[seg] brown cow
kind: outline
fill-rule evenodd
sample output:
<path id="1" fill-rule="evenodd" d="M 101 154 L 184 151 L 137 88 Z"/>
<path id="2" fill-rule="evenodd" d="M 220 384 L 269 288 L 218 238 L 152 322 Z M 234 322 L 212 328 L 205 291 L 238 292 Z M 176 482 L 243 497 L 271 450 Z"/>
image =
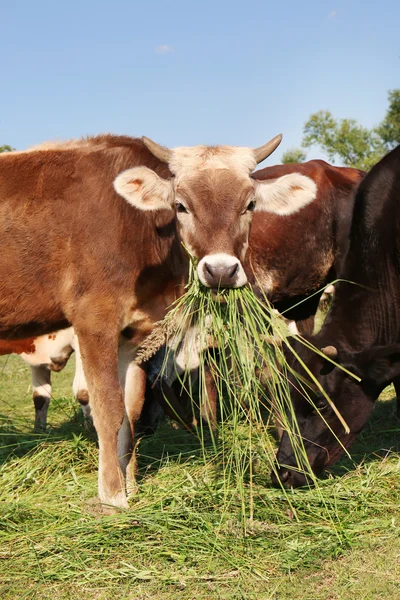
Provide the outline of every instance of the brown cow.
<path id="1" fill-rule="evenodd" d="M 352 219 L 354 200 L 354 191 L 366 173 L 356 169 L 332 166 L 321 160 L 313 160 L 302 164 L 291 164 L 272 166 L 255 172 L 252 176 L 258 180 L 266 182 L 283 181 L 294 173 L 300 174 L 309 178 L 315 182 L 317 191 L 315 201 L 296 214 L 283 218 L 278 214 L 257 213 L 253 220 L 248 252 L 246 257 L 245 270 L 250 282 L 256 285 L 256 291 L 265 295 L 284 316 L 296 322 L 300 333 L 313 333 L 314 318 L 324 286 L 337 278 L 346 252 Z"/>
<path id="2" fill-rule="evenodd" d="M 46 427 L 48 410 L 52 393 L 51 372 L 59 372 L 64 368 L 71 354 L 75 351 L 76 355 L 76 364 L 73 388 L 75 398 L 81 405 L 83 413 L 86 417 L 90 415 L 87 386 L 81 362 L 78 341 L 73 328 L 70 327 L 53 333 L 21 340 L 0 340 L 0 355 L 11 354 L 19 355 L 30 368 L 32 381 L 33 399 L 35 410 L 35 429 L 43 431 Z"/>
<path id="3" fill-rule="evenodd" d="M 316 199 L 294 215 L 288 216 L 256 212 L 253 219 L 248 251 L 244 266 L 247 277 L 258 294 L 269 299 L 280 313 L 288 318 L 288 328 L 291 333 L 313 333 L 314 317 L 326 284 L 337 277 L 346 252 L 352 219 L 355 189 L 366 173 L 356 169 L 332 166 L 321 160 L 313 160 L 305 163 L 272 166 L 253 173 L 252 178 L 274 185 L 278 180 L 283 199 L 290 201 L 291 189 L 285 190 L 285 183 L 294 174 L 305 176 L 315 183 Z M 185 369 L 196 371 L 199 361 L 199 348 L 187 337 L 182 347 L 186 348 L 185 352 L 180 349 L 175 367 L 169 360 L 169 371 L 165 375 L 165 389 L 171 399 L 171 386 L 177 375 Z M 206 372 L 208 399 L 201 407 L 202 417 L 215 428 L 217 420 L 217 404 L 216 390 L 210 374 Z M 190 422 L 192 417 L 189 403 L 180 384 L 173 386 L 181 400 L 174 399 L 174 406 L 181 405 L 179 416 L 186 413 Z M 147 406 L 146 414 L 151 421 L 151 407 Z M 192 377 L 197 378 L 197 372 L 193 372 Z"/>
<path id="4" fill-rule="evenodd" d="M 78 336 L 91 403 L 93 417 L 99 440 L 99 496 L 103 503 L 126 508 L 125 475 L 129 492 L 135 488 L 135 462 L 132 458 L 134 425 L 142 409 L 146 377 L 144 370 L 132 362 L 136 347 L 152 329 L 154 322 L 163 317 L 168 306 L 182 292 L 186 269 L 186 258 L 176 234 L 176 225 L 181 239 L 198 260 L 199 277 L 209 287 L 244 285 L 246 279 L 241 262 L 246 252 L 252 211 L 256 208 L 289 215 L 316 198 L 315 183 L 305 176 L 294 173 L 286 183 L 284 196 L 279 182 L 257 182 L 249 177 L 256 164 L 268 156 L 280 142 L 280 136 L 258 149 L 202 146 L 169 150 L 145 138 L 141 140 L 120 136 L 100 136 L 64 144 L 50 144 L 27 151 L 3 154 L 0 158 L 0 226 L 2 249 L 0 256 L 0 339 L 15 339 L 44 334 L 73 325 Z M 122 345 L 118 362 L 118 349 L 121 332 L 129 333 L 130 343 Z"/>

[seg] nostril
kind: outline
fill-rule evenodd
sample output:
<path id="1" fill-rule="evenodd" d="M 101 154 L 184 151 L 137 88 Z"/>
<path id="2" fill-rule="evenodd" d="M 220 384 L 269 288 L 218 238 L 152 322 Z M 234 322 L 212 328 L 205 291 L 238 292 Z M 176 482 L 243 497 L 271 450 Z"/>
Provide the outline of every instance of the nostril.
<path id="1" fill-rule="evenodd" d="M 237 263 L 229 270 L 228 275 L 230 279 L 231 279 L 237 275 L 239 268 L 239 264 Z"/>
<path id="2" fill-rule="evenodd" d="M 205 263 L 204 267 L 206 272 L 209 276 L 214 277 L 214 274 L 212 266 L 207 263 Z"/>

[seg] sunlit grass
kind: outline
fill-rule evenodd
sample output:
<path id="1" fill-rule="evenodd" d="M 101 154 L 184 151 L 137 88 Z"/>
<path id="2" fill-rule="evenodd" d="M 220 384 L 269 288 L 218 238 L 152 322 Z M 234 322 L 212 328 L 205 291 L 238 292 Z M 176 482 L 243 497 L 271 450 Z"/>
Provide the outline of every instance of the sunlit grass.
<path id="1" fill-rule="evenodd" d="M 49 413 L 49 428 L 46 434 L 33 433 L 34 414 L 28 372 L 18 357 L 0 358 L 0 405 L 1 427 L 0 450 L 0 592 L 2 598 L 101 598 L 105 600 L 120 598 L 269 598 L 274 599 L 395 598 L 399 579 L 400 466 L 398 450 L 400 426 L 393 416 L 393 402 L 381 402 L 375 418 L 353 448 L 359 467 L 347 461 L 338 466 L 335 478 L 329 477 L 319 484 L 319 494 L 313 488 L 284 493 L 269 486 L 269 473 L 263 446 L 252 441 L 253 480 L 244 478 L 241 494 L 234 479 L 226 481 L 211 442 L 204 451 L 197 437 L 184 429 L 176 430 L 166 421 L 153 437 L 143 439 L 139 445 L 139 491 L 129 510 L 113 516 L 103 516 L 95 500 L 97 492 L 97 448 L 95 434 L 86 428 L 71 395 L 73 360 L 64 373 L 54 376 L 55 394 Z M 237 438 L 248 449 L 248 421 L 243 417 L 238 425 Z M 243 520 L 243 500 L 249 508 L 251 494 L 253 510 L 251 521 L 248 509 Z M 230 445 L 232 432 L 227 427 L 225 445 Z M 333 524 L 326 509 L 336 516 Z M 275 445 L 269 431 L 271 449 Z"/>

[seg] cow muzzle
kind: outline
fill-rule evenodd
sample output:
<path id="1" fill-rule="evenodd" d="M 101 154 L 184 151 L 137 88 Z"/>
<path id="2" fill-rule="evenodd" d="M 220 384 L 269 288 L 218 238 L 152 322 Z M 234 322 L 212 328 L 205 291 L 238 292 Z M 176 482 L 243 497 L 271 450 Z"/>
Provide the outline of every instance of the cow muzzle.
<path id="1" fill-rule="evenodd" d="M 224 288 L 238 288 L 244 286 L 247 282 L 247 277 L 240 262 L 236 257 L 223 253 L 204 256 L 198 264 L 197 270 L 200 281 L 204 286 L 215 289 Z"/>
<path id="2" fill-rule="evenodd" d="M 276 473 L 274 470 L 271 474 L 271 481 L 274 487 L 296 488 L 311 485 L 312 483 L 311 479 L 304 474 L 300 472 L 284 467 L 279 467 Z"/>

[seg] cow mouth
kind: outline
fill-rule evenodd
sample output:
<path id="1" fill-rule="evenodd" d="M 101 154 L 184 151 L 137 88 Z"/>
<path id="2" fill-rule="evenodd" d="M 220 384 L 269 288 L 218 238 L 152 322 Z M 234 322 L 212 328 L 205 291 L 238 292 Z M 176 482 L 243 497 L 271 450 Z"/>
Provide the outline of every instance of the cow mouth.
<path id="1" fill-rule="evenodd" d="M 227 303 L 227 298 L 226 294 L 220 293 L 226 288 L 208 288 L 210 291 L 211 297 L 213 301 L 219 303 L 219 304 L 223 304 Z"/>

